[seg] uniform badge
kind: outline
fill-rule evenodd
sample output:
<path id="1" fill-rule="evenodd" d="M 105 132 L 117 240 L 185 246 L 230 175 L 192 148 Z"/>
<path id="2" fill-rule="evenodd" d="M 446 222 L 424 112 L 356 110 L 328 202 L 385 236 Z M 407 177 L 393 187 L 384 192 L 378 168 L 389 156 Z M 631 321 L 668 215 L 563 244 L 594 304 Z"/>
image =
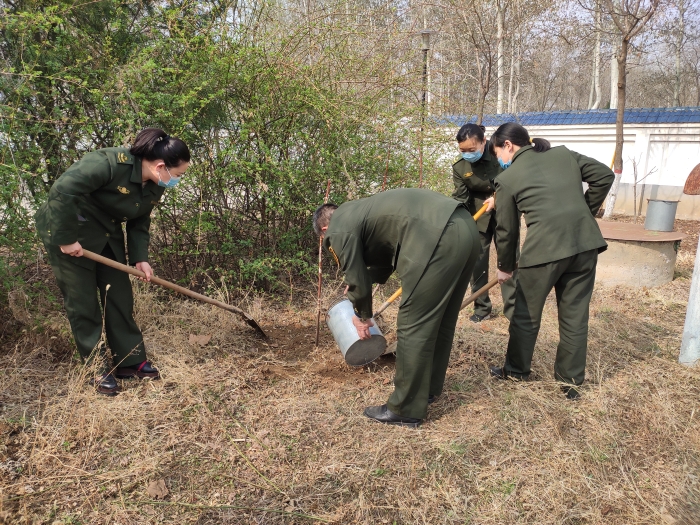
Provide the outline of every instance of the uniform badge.
<path id="1" fill-rule="evenodd" d="M 160 204 L 160 201 L 150 201 L 152 205 L 156 205 Z"/>
<path id="2" fill-rule="evenodd" d="M 334 258 L 337 265 L 340 266 L 340 263 L 338 257 L 332 247 L 329 247 L 329 250 L 332 255 Z"/>
<path id="3" fill-rule="evenodd" d="M 465 173 L 464 178 L 468 178 L 472 176 L 473 174 L 473 172 L 467 172 L 469 173 Z"/>
<path id="4" fill-rule="evenodd" d="M 130 192 L 131 191 L 122 186 L 117 186 L 117 190 L 121 193 L 125 195 L 129 194 Z"/>
<path id="5" fill-rule="evenodd" d="M 120 163 L 130 163 L 130 159 L 131 160 L 125 153 L 121 152 L 120 151 L 117 155 L 117 161 Z"/>

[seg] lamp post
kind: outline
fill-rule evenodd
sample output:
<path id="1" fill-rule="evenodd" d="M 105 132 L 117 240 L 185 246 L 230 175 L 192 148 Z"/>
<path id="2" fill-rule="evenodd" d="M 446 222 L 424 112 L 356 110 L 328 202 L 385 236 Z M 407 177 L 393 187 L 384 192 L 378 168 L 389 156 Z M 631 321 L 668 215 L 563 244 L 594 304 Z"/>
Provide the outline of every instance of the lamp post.
<path id="1" fill-rule="evenodd" d="M 421 119 L 419 143 L 419 187 L 422 187 L 423 173 L 423 138 L 425 126 L 426 109 L 426 103 L 428 87 L 428 55 L 430 48 L 430 37 L 433 31 L 425 29 L 420 32 L 421 38 L 421 47 L 423 54 L 422 90 L 421 113 Z"/>

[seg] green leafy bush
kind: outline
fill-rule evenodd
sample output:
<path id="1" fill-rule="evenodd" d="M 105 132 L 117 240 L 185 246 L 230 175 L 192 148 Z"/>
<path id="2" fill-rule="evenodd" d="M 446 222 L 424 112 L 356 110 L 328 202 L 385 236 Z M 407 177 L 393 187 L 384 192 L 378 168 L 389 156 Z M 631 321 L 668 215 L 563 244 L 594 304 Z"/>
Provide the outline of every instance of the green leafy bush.
<path id="1" fill-rule="evenodd" d="M 35 260 L 39 246 L 33 230 L 32 216 L 56 178 L 90 149 L 130 143 L 139 129 L 155 125 L 188 142 L 194 161 L 183 182 L 168 194 L 153 216 L 151 253 L 158 273 L 164 277 L 191 282 L 223 276 L 239 285 L 254 284 L 273 291 L 280 276 L 314 274 L 317 244 L 310 225 L 311 212 L 323 201 L 327 181 L 331 180 L 331 200 L 339 202 L 395 186 L 414 185 L 417 178 L 413 103 L 385 105 L 386 90 L 357 85 L 341 88 L 333 76 L 342 74 L 320 60 L 308 64 L 282 51 L 294 42 L 269 46 L 269 35 L 257 35 L 255 22 L 263 10 L 247 12 L 249 25 L 231 23 L 238 3 L 225 1 L 172 3 L 103 1 L 84 4 L 22 0 L 0 9 L 0 51 L 8 69 L 0 78 L 0 241 L 0 276 L 5 293 L 28 260 Z M 364 64 L 362 57 L 348 57 L 357 65 Z M 373 70 L 372 86 L 382 81 Z M 325 51 L 340 56 L 337 46 Z"/>

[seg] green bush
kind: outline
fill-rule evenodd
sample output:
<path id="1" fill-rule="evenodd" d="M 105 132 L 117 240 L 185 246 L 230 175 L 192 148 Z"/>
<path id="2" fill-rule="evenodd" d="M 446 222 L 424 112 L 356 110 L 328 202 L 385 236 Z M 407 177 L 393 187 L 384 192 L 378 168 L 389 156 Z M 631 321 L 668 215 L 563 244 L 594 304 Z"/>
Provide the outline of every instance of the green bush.
<path id="1" fill-rule="evenodd" d="M 35 260 L 38 247 L 32 224 L 33 211 L 43 202 L 53 181 L 73 162 L 92 149 L 130 143 L 139 129 L 155 125 L 188 142 L 194 158 L 184 182 L 171 191 L 153 216 L 151 253 L 160 276 L 189 282 L 225 276 L 240 286 L 254 284 L 273 291 L 280 276 L 314 274 L 317 244 L 310 225 L 311 211 L 323 201 L 327 180 L 331 179 L 331 200 L 338 203 L 386 188 L 416 184 L 415 134 L 409 120 L 413 105 L 384 107 L 382 90 L 342 88 L 328 75 L 341 74 L 321 64 L 303 64 L 255 35 L 255 25 L 232 27 L 230 14 L 237 4 L 225 1 L 172 3 L 105 1 L 76 5 L 70 2 L 19 1 L 0 9 L 0 48 L 9 72 L 0 76 L 0 238 L 0 276 L 5 293 L 21 270 L 22 261 Z"/>

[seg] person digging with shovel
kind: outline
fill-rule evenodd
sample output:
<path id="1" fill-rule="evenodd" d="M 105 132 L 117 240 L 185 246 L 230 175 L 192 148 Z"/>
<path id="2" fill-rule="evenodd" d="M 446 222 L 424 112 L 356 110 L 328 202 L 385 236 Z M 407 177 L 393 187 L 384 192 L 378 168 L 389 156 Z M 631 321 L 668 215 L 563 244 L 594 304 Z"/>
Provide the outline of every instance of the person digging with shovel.
<path id="1" fill-rule="evenodd" d="M 114 396 L 120 389 L 115 378 L 159 378 L 159 372 L 147 359 L 142 334 L 133 318 L 133 296 L 128 274 L 83 257 L 83 248 L 122 263 L 126 263 L 125 240 L 121 225 L 125 223 L 129 262 L 145 274 L 144 280 L 150 280 L 152 272 L 148 259 L 150 216 L 152 210 L 160 201 L 166 189 L 176 185 L 189 166 L 190 153 L 185 143 L 156 128 L 147 128 L 138 134 L 131 148 L 105 148 L 89 153 L 73 165 L 55 181 L 49 192 L 48 201 L 40 207 L 35 216 L 36 225 L 63 297 L 66 310 L 78 351 L 85 362 L 95 360 L 100 372 L 94 383 L 99 393 Z M 113 367 L 108 366 L 104 347 L 101 343 L 103 324 L 103 310 L 106 338 L 112 355 Z"/>
<path id="2" fill-rule="evenodd" d="M 517 123 L 507 123 L 500 126 L 491 137 L 491 148 L 504 171 L 495 179 L 496 193 L 496 235 L 498 279 L 501 283 L 511 279 L 516 266 L 521 214 L 525 218 L 527 232 L 517 266 L 519 275 L 516 285 L 514 310 L 509 328 L 509 338 L 504 365 L 490 367 L 490 374 L 496 378 L 526 379 L 531 372 L 531 364 L 546 298 L 554 287 L 557 302 L 560 338 L 554 365 L 554 375 L 568 399 L 577 399 L 585 376 L 589 307 L 594 285 L 598 254 L 606 249 L 607 245 L 594 218 L 612 186 L 614 175 L 610 168 L 596 160 L 560 146 L 552 148 L 547 140 L 539 138 L 531 139 L 526 129 Z M 586 192 L 582 192 L 582 181 L 588 184 Z"/>
<path id="3" fill-rule="evenodd" d="M 428 406 L 442 391 L 460 307 L 480 251 L 479 233 L 474 220 L 462 203 L 438 193 L 418 188 L 389 190 L 363 199 L 347 202 L 339 206 L 325 203 L 315 211 L 313 218 L 314 231 L 323 238 L 323 245 L 334 257 L 344 273 L 344 279 L 348 287 L 347 296 L 354 308 L 353 323 L 361 340 L 370 338 L 369 329 L 372 325 L 372 283 L 385 283 L 394 270 L 400 275 L 403 292 L 397 320 L 398 341 L 394 390 L 385 405 L 367 407 L 363 415 L 381 423 L 417 427 L 426 416 Z"/>

